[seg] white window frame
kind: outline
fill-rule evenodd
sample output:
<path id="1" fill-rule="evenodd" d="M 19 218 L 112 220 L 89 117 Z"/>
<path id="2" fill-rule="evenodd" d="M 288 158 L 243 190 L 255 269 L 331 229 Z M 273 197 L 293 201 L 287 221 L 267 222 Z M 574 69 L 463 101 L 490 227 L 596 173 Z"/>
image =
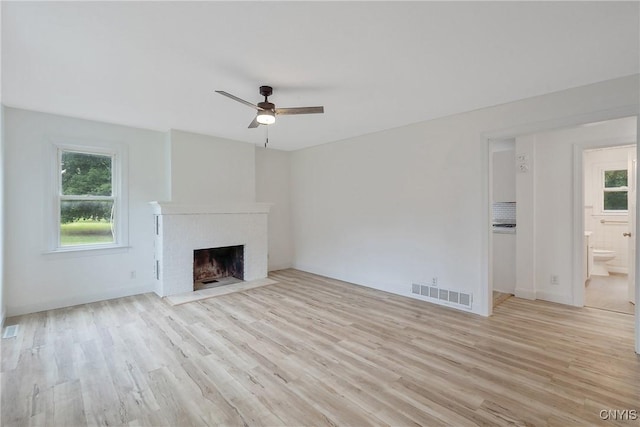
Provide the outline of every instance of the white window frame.
<path id="1" fill-rule="evenodd" d="M 627 170 L 627 165 L 622 163 L 618 164 L 610 164 L 601 167 L 599 171 L 600 181 L 599 203 L 600 211 L 602 215 L 628 215 L 628 209 L 622 210 L 605 210 L 604 201 L 604 196 L 606 192 L 621 192 L 626 191 L 628 195 L 628 186 L 618 187 L 605 187 L 605 172 L 610 171 L 623 170 Z"/>
<path id="2" fill-rule="evenodd" d="M 48 236 L 47 252 L 53 253 L 104 250 L 124 248 L 128 247 L 128 223 L 127 168 L 126 148 L 119 144 L 109 144 L 89 143 L 81 145 L 62 142 L 53 142 L 51 153 L 51 199 L 50 221 L 47 227 L 49 231 Z M 113 228 L 114 242 L 107 243 L 61 246 L 60 211 L 62 200 L 113 200 L 114 204 L 113 213 Z M 63 152 L 73 152 L 94 155 L 108 156 L 112 158 L 112 196 L 66 196 L 62 194 L 61 162 Z"/>

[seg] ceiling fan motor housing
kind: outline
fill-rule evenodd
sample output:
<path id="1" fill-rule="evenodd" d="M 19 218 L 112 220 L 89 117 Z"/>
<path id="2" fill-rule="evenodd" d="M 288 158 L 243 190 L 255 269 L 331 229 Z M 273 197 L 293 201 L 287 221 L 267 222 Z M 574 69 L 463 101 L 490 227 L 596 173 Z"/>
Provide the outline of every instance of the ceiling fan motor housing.
<path id="1" fill-rule="evenodd" d="M 272 95 L 273 91 L 272 87 L 268 86 L 260 86 L 260 88 L 259 90 L 261 95 L 267 97 Z"/>
<path id="2" fill-rule="evenodd" d="M 260 102 L 256 105 L 260 108 L 264 110 L 276 111 L 275 110 L 275 106 L 273 103 L 264 101 L 266 102 Z"/>

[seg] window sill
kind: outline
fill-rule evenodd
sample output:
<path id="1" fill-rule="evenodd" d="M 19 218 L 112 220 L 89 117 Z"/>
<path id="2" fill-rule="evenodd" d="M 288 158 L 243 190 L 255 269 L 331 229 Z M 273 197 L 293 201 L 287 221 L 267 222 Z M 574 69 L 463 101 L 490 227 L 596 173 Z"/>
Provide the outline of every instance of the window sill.
<path id="1" fill-rule="evenodd" d="M 44 251 L 42 255 L 58 257 L 69 257 L 92 256 L 109 255 L 122 253 L 126 253 L 131 247 L 127 245 L 109 245 L 107 246 L 94 246 L 80 247 L 78 246 L 66 248 L 59 248 L 54 250 Z"/>

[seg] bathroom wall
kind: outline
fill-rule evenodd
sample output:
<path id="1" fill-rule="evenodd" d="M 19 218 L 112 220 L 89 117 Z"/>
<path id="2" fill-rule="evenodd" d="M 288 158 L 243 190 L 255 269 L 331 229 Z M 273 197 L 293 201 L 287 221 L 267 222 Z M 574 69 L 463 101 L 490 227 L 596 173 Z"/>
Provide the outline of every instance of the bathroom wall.
<path id="1" fill-rule="evenodd" d="M 601 249 L 614 250 L 617 254 L 615 258 L 608 263 L 610 272 L 628 273 L 628 239 L 621 234 L 630 231 L 626 213 L 603 215 L 601 211 L 602 199 L 601 181 L 603 168 L 610 169 L 627 169 L 628 155 L 634 152 L 635 147 L 613 147 L 585 151 L 584 155 L 585 197 L 585 230 L 592 231 L 591 241 L 595 249 Z"/>

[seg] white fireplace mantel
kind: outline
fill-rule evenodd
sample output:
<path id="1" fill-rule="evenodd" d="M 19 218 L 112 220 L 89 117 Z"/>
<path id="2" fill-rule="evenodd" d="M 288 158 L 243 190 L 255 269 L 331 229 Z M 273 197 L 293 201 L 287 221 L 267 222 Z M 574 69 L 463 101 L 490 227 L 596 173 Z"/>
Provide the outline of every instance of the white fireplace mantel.
<path id="1" fill-rule="evenodd" d="M 151 202 L 155 218 L 155 261 L 156 293 L 161 296 L 169 296 L 193 291 L 193 268 L 194 250 L 243 245 L 244 249 L 244 281 L 250 281 L 267 277 L 268 246 L 267 233 L 267 218 L 271 203 L 221 204 L 212 205 L 200 204 L 181 204 L 170 202 Z"/>
<path id="2" fill-rule="evenodd" d="M 245 213 L 268 214 L 272 205 L 271 203 L 230 203 L 210 205 L 206 204 L 183 204 L 171 202 L 154 201 L 150 203 L 155 215 L 182 215 L 205 214 L 240 214 Z"/>

